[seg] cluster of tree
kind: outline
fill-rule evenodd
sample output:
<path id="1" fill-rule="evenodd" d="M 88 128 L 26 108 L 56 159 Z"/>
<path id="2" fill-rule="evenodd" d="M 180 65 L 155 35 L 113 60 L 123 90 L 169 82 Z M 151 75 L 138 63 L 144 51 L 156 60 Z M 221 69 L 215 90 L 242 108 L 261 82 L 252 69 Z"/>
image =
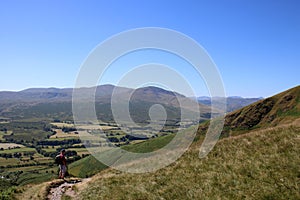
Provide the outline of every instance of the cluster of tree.
<path id="1" fill-rule="evenodd" d="M 66 133 L 69 132 L 76 131 L 78 130 L 74 127 L 64 127 L 63 126 L 62 131 Z"/>
<path id="2" fill-rule="evenodd" d="M 110 137 L 108 138 L 109 142 L 116 143 L 121 142 L 119 141 L 121 140 L 116 137 Z"/>
<path id="3" fill-rule="evenodd" d="M 37 137 L 39 137 L 43 137 L 41 136 L 35 137 L 37 136 L 32 136 L 31 138 L 30 134 L 23 134 L 23 135 L 11 133 L 10 135 L 4 135 L 3 138 L 4 138 L 6 142 L 12 143 L 21 144 L 28 147 L 35 147 L 33 146 L 37 145 L 37 141 L 42 140 Z M 35 134 L 38 135 L 38 134 L 43 135 L 44 133 L 44 137 L 41 139 L 45 139 L 50 138 L 51 134 L 52 135 L 56 133 L 52 131 L 53 132 L 42 132 Z"/>
<path id="4" fill-rule="evenodd" d="M 16 147 L 8 147 L 8 149 L 19 149 L 21 147 L 18 146 L 14 146 Z M 0 151 L 4 151 L 4 148 L 0 148 Z"/>
<path id="5" fill-rule="evenodd" d="M 114 137 L 110 137 L 108 138 L 109 142 L 115 143 L 124 142 L 136 140 L 145 140 L 150 139 L 146 136 L 141 134 L 140 135 L 136 134 L 134 135 L 130 134 L 126 134 L 126 135 L 120 138 Z"/>
<path id="6" fill-rule="evenodd" d="M 7 128 L 3 127 L 5 128 L 0 128 L 0 132 L 1 131 L 5 133 L 7 133 Z"/>
<path id="7" fill-rule="evenodd" d="M 81 140 L 79 139 L 71 139 L 67 140 L 51 140 L 47 141 L 49 140 L 38 141 L 37 144 L 38 145 L 42 146 L 43 145 L 51 146 L 66 145 L 70 145 L 77 144 L 81 143 Z"/>
<path id="8" fill-rule="evenodd" d="M 48 152 L 44 150 L 39 146 L 40 147 L 36 147 L 36 151 L 40 154 L 41 154 L 46 157 L 50 157 L 55 158 L 55 156 L 59 154 L 62 148 L 63 150 L 64 148 L 65 147 L 57 148 L 55 152 Z M 77 152 L 75 151 L 71 151 L 67 150 L 66 152 L 66 156 L 68 157 L 77 156 Z"/>
<path id="9" fill-rule="evenodd" d="M 52 131 L 51 126 L 52 125 L 48 124 L 45 123 L 43 127 L 43 130 L 47 132 L 51 132 Z"/>
<path id="10" fill-rule="evenodd" d="M 33 166 L 46 165 L 50 165 L 47 163 L 22 163 L 24 164 L 12 165 L 0 166 L 1 169 L 8 168 L 15 168 L 24 167 Z"/>
<path id="11" fill-rule="evenodd" d="M 7 158 L 21 158 L 23 156 L 31 156 L 35 153 L 33 152 L 24 152 L 23 154 L 19 152 L 14 152 L 16 153 L 0 153 L 0 157 Z"/>
<path id="12" fill-rule="evenodd" d="M 40 147 L 36 147 L 36 151 L 40 154 L 46 157 L 55 157 L 57 154 L 57 152 L 48 152 L 44 150 L 39 146 Z"/>
<path id="13" fill-rule="evenodd" d="M 141 134 L 126 134 L 124 137 L 130 141 L 135 140 L 143 140 L 150 139 L 146 136 Z"/>
<path id="14" fill-rule="evenodd" d="M 70 156 L 67 160 L 67 162 L 70 163 L 74 162 L 82 158 L 78 155 L 75 156 L 71 157 Z"/>
<path id="15" fill-rule="evenodd" d="M 13 158 L 13 154 L 11 153 L 0 153 L 0 157 L 7 158 Z"/>

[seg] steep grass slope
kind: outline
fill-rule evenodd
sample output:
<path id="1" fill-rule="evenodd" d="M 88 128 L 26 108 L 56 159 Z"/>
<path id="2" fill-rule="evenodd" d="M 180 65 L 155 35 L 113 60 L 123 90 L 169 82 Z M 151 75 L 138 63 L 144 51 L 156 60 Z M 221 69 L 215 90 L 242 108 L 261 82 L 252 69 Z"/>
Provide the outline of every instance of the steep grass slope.
<path id="1" fill-rule="evenodd" d="M 262 131 L 258 131 L 240 136 L 224 139 L 219 142 L 208 156 L 204 159 L 199 159 L 198 154 L 198 148 L 200 142 L 194 143 L 190 150 L 175 163 L 170 166 L 153 173 L 141 174 L 129 174 L 123 173 L 119 174 L 112 170 L 108 170 L 103 173 L 96 175 L 84 190 L 79 195 L 79 199 L 299 199 L 300 179 L 300 161 L 299 157 L 300 149 L 300 131 L 299 127 L 291 126 L 290 127 L 276 128 Z M 104 175 L 109 173 L 114 174 L 107 177 Z"/>
<path id="2" fill-rule="evenodd" d="M 222 136 L 224 137 L 242 134 L 254 130 L 258 130 L 273 126 L 292 122 L 294 120 L 300 117 L 300 86 L 298 86 L 274 96 L 260 101 L 243 108 L 237 111 L 228 114 L 225 119 L 225 124 Z M 71 174 L 82 178 L 96 174 L 107 167 L 91 156 L 90 156 L 69 165 L 69 169 Z M 136 152 L 148 152 L 153 151 L 167 144 L 171 140 L 173 136 L 171 135 L 160 138 L 156 138 L 140 144 L 128 146 L 124 149 Z M 196 137 L 195 141 L 204 136 L 209 123 L 209 121 L 200 125 L 198 131 L 199 133 Z"/>
<path id="3" fill-rule="evenodd" d="M 103 164 L 94 157 L 93 156 L 89 156 L 70 164 L 69 169 L 69 173 L 74 176 L 83 178 L 92 176 L 93 175 L 107 168 L 107 166 Z M 162 137 L 153 139 L 146 142 L 143 142 L 138 144 L 125 146 L 123 148 L 126 150 L 133 152 L 151 152 L 163 147 L 165 145 L 170 142 L 174 135 L 167 135 Z"/>
<path id="4" fill-rule="evenodd" d="M 298 86 L 293 88 L 266 99 L 261 100 L 231 113 L 227 114 L 225 118 L 225 122 L 222 134 L 223 137 L 232 136 L 242 134 L 247 132 L 251 130 L 257 130 L 268 127 L 273 127 L 279 125 L 292 123 L 296 119 L 300 117 L 300 86 Z M 201 133 L 205 133 L 208 127 L 209 121 L 200 125 L 198 131 Z"/>
<path id="5" fill-rule="evenodd" d="M 243 129 L 264 127 L 273 126 L 280 124 L 289 123 L 293 121 L 296 118 L 300 117 L 300 86 L 299 86 L 286 91 L 271 97 L 260 101 L 250 105 L 237 111 L 231 113 L 226 116 L 225 126 L 232 129 L 236 128 Z"/>
<path id="6" fill-rule="evenodd" d="M 205 159 L 199 159 L 198 151 L 204 136 L 203 134 L 209 122 L 202 124 L 199 129 L 198 137 L 187 152 L 177 161 L 171 165 L 154 173 L 140 174 L 129 174 L 117 172 L 113 170 L 107 170 L 95 176 L 85 189 L 80 192 L 79 199 L 203 199 L 300 199 L 300 161 L 299 157 L 300 149 L 300 86 L 284 92 L 241 109 L 226 116 L 223 137 Z"/>

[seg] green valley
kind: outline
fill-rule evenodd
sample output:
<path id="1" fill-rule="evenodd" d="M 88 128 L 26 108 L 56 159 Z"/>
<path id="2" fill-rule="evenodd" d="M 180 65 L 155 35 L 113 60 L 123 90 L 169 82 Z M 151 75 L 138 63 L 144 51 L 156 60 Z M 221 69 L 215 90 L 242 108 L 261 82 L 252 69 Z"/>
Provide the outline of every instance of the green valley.
<path id="1" fill-rule="evenodd" d="M 225 118 L 225 126 L 220 139 L 213 150 L 203 159 L 198 158 L 200 145 L 202 144 L 209 121 L 204 122 L 199 125 L 197 136 L 192 144 L 185 154 L 174 163 L 164 168 L 154 172 L 141 174 L 128 174 L 108 168 L 91 155 L 72 163 L 69 167 L 70 172 L 79 177 L 84 178 L 92 176 L 91 178 L 84 180 L 82 184 L 75 184 L 72 189 L 75 196 L 65 194 L 64 198 L 85 199 L 155 199 L 159 198 L 166 199 L 294 199 L 300 199 L 299 189 L 300 163 L 298 156 L 300 152 L 300 127 L 299 108 L 300 86 L 289 90 L 227 114 Z M 126 150 L 133 152 L 149 152 L 157 150 L 170 142 L 174 135 L 170 134 L 134 144 L 122 146 Z M 50 186 L 51 182 L 33 186 L 39 189 L 39 198 L 48 195 L 47 190 Z M 24 187 L 20 194 L 14 194 L 18 198 L 24 195 L 30 199 L 39 199 L 31 190 Z"/>

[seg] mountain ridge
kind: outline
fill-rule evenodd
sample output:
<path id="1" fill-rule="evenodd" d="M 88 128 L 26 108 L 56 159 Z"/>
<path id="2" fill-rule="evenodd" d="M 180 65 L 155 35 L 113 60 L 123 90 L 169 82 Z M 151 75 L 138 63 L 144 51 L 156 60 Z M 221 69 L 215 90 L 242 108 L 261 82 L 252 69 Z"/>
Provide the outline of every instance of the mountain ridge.
<path id="1" fill-rule="evenodd" d="M 189 105 L 193 103 L 190 99 L 181 94 L 175 92 L 152 86 L 149 86 L 136 89 L 115 86 L 107 84 L 93 87 L 84 87 L 75 89 L 78 97 L 84 100 L 86 99 L 86 93 L 95 94 L 95 105 L 98 117 L 102 120 L 113 120 L 111 109 L 112 103 L 112 95 L 114 95 L 114 100 L 118 101 L 118 105 L 125 105 L 127 99 L 130 103 L 130 111 L 134 118 L 139 121 L 146 121 L 149 119 L 148 110 L 153 104 L 160 104 L 166 108 L 169 118 L 175 119 L 180 117 L 180 106 L 178 100 L 182 100 Z M 0 117 L 17 118 L 31 117 L 34 118 L 50 118 L 54 119 L 59 118 L 63 120 L 72 120 L 72 97 L 74 88 L 30 88 L 17 92 L 0 92 Z M 203 118 L 210 118 L 211 112 L 218 113 L 216 109 L 212 111 L 211 110 L 210 106 L 199 104 Z M 192 113 L 196 110 L 191 107 L 187 106 L 182 108 L 187 110 Z"/>
<path id="2" fill-rule="evenodd" d="M 260 100 L 264 98 L 260 97 L 254 98 L 246 98 L 238 96 L 229 96 L 225 98 L 221 97 L 216 97 L 200 96 L 202 97 L 197 97 L 196 99 L 199 103 L 210 106 L 213 104 L 216 108 L 220 108 L 224 107 L 224 103 L 226 102 L 226 111 L 229 112 L 236 110 L 251 104 Z"/>

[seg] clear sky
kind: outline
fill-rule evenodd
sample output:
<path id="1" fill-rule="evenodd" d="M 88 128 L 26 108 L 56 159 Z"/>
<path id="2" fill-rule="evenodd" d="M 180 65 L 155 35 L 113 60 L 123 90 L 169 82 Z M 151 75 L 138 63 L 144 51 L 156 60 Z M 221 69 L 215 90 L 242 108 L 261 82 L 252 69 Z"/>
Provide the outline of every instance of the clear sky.
<path id="1" fill-rule="evenodd" d="M 267 97 L 300 84 L 300 0 L 225 0 L 221 1 L 208 0 L 204 1 L 200 0 L 191 1 L 159 0 L 96 1 L 36 0 L 0 0 L 0 7 L 0 90 L 20 90 L 32 87 L 73 87 L 81 64 L 88 55 L 100 42 L 117 33 L 130 29 L 144 27 L 162 27 L 176 30 L 185 34 L 194 39 L 206 49 L 218 67 L 228 96 L 235 95 L 249 97 Z M 105 81 L 113 83 L 117 78 L 111 73 Z M 197 95 L 206 95 L 205 92 L 198 91 Z"/>

